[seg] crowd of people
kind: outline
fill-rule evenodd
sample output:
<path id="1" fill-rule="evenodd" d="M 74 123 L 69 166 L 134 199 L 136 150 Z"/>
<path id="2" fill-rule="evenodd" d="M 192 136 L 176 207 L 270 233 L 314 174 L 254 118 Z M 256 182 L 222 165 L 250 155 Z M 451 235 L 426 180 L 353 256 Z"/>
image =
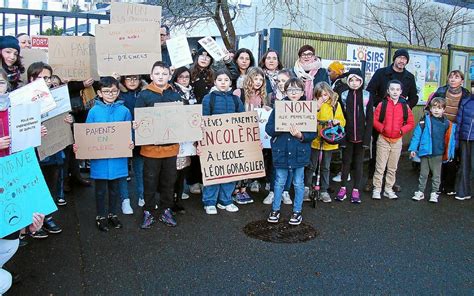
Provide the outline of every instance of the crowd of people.
<path id="1" fill-rule="evenodd" d="M 420 162 L 419 188 L 411 198 L 417 201 L 423 200 L 429 175 L 433 180 L 428 200 L 436 204 L 443 193 L 458 200 L 467 200 L 471 198 L 470 175 L 474 150 L 472 127 L 474 120 L 474 97 L 463 87 L 464 74 L 456 69 L 449 73 L 447 84 L 431 95 L 417 124 L 411 110 L 418 102 L 415 77 L 405 68 L 411 57 L 406 49 L 396 50 L 391 65 L 377 70 L 366 86 L 361 69 L 347 69 L 337 60 L 324 69 L 314 47 L 307 45 L 300 47 L 295 65 L 285 68 L 277 51 L 270 49 L 257 62 L 251 51 L 244 48 L 229 52 L 222 61 L 217 61 L 203 48 L 196 50 L 193 64 L 188 67 L 171 68 L 165 41 L 169 36 L 169 29 L 163 25 L 161 33 L 163 60 L 150 65 L 150 72 L 142 75 L 117 75 L 81 81 L 62 81 L 47 63 L 34 62 L 26 69 L 22 62 L 21 49 L 32 46 L 28 35 L 2 36 L 0 42 L 2 66 L 0 70 L 0 119 L 3 123 L 0 141 L 0 157 L 8 156 L 11 142 L 8 129 L 9 93 L 40 78 L 51 88 L 66 84 L 70 92 L 72 111 L 63 118 L 68 124 L 131 121 L 131 130 L 136 129 L 139 124 L 133 121 L 135 108 L 152 107 L 157 103 L 180 102 L 186 105 L 201 104 L 204 116 L 251 111 L 258 107 L 272 110 L 265 131 L 271 138 L 271 148 L 262 149 L 266 173 L 266 178 L 203 186 L 199 157 L 200 147 L 196 141 L 197 156 L 178 157 L 179 144 L 134 146 L 133 141 L 129 144 L 133 158 L 90 159 L 90 181 L 81 176 L 79 162 L 74 156 L 78 148 L 75 144 L 39 162 L 47 185 L 58 206 L 67 205 L 65 192 L 71 191 L 74 183 L 85 186 L 95 186 L 96 213 L 95 223 L 100 231 L 123 228 L 118 214 L 132 215 L 137 207 L 143 216 L 140 228 L 149 230 L 156 219 L 169 226 L 177 226 L 176 214 L 185 212 L 182 200 L 190 197 L 184 190 L 186 183 L 191 194 L 201 194 L 205 214 L 214 215 L 219 211 L 238 212 L 238 206 L 254 202 L 251 193 L 265 189 L 268 193 L 263 203 L 271 206 L 267 219 L 269 223 L 279 223 L 281 203 L 294 206 L 288 224 L 299 225 L 302 221 L 303 201 L 311 201 L 311 193 L 317 188 L 319 200 L 326 203 L 336 200 L 342 203 L 348 196 L 354 205 L 362 202 L 361 190 L 371 192 L 373 199 L 397 199 L 401 187 L 396 184 L 397 168 L 402 150 L 402 137 L 415 129 L 409 148 L 410 157 Z M 317 101 L 317 132 L 302 132 L 292 125 L 289 132 L 275 132 L 275 101 Z M 53 215 L 34 213 L 31 226 L 0 239 L 0 267 L 14 255 L 18 247 L 27 243 L 23 238 L 28 235 L 36 239 L 43 239 L 63 231 Z M 343 163 L 340 173 L 334 178 L 341 182 L 338 191 L 330 190 L 330 169 L 333 153 L 341 150 Z M 0 268 L 0 295 L 12 285 L 12 274 Z M 363 162 L 366 149 L 372 151 L 365 187 Z M 131 201 L 128 183 L 133 178 L 136 206 Z M 337 139 L 329 139 L 324 132 L 338 130 Z M 21 76 L 26 70 L 27 81 L 22 81 Z M 294 196 L 289 195 L 292 184 Z M 42 135 L 48 134 L 43 126 Z"/>

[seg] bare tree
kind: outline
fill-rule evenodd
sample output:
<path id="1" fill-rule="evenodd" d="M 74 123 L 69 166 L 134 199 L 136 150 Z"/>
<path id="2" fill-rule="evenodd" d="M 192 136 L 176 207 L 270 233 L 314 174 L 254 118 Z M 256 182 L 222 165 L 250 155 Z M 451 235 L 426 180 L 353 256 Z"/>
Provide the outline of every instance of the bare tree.
<path id="1" fill-rule="evenodd" d="M 354 15 L 349 18 L 349 23 L 345 24 L 335 23 L 341 28 L 347 32 L 362 38 L 372 38 L 374 37 L 388 41 L 392 35 L 398 36 L 405 40 L 408 44 L 418 45 L 428 47 L 435 47 L 444 48 L 447 42 L 455 31 L 463 26 L 474 24 L 474 19 L 471 14 L 462 1 L 455 2 L 449 6 L 422 0 L 405 0 L 381 1 L 364 0 L 362 4 L 367 13 L 360 15 Z"/>

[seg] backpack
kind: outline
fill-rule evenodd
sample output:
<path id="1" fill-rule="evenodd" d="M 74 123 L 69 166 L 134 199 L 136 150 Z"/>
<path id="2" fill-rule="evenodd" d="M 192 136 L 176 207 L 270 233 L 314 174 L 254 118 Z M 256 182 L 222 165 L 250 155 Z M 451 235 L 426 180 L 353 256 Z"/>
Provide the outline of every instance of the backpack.
<path id="1" fill-rule="evenodd" d="M 405 99 L 402 99 L 398 101 L 402 104 L 403 114 L 403 126 L 407 124 L 408 114 L 408 105 Z M 378 121 L 382 123 L 384 122 L 386 111 L 388 102 L 387 98 L 383 99 L 381 103 L 382 105 L 381 110 Z"/>
<path id="2" fill-rule="evenodd" d="M 214 112 L 214 108 L 216 97 L 215 93 L 213 92 L 211 92 L 210 95 L 210 114 L 212 115 Z M 237 96 L 233 95 L 232 95 L 234 102 L 235 107 L 235 111 L 233 112 L 238 112 L 239 110 L 239 101 L 238 103 L 239 98 Z"/>
<path id="3" fill-rule="evenodd" d="M 364 90 L 363 91 L 363 104 L 364 116 L 366 115 L 366 111 L 368 103 L 370 98 L 370 94 L 368 91 Z M 349 90 L 345 90 L 341 95 L 342 108 L 343 107 L 345 111 L 346 110 L 347 100 Z"/>

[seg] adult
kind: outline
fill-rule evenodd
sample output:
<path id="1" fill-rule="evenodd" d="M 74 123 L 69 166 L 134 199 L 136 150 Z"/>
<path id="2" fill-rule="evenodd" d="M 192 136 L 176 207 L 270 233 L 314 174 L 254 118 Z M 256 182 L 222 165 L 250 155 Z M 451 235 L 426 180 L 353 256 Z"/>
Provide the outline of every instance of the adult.
<path id="1" fill-rule="evenodd" d="M 31 39 L 29 35 L 25 33 L 19 33 L 16 37 L 19 43 L 21 49 L 27 48 L 31 49 L 32 45 L 31 43 Z"/>
<path id="2" fill-rule="evenodd" d="M 255 61 L 254 57 L 252 53 L 249 49 L 245 48 L 240 48 L 235 54 L 233 58 L 234 63 L 237 67 L 238 72 L 238 76 L 234 78 L 234 73 L 232 70 L 231 73 L 233 81 L 233 88 L 243 88 L 243 82 L 246 76 L 248 69 L 255 66 Z"/>
<path id="3" fill-rule="evenodd" d="M 160 28 L 160 36 L 161 48 L 162 62 L 163 62 L 169 66 L 171 66 L 171 62 L 168 50 L 166 45 L 166 41 L 170 39 L 170 30 L 168 26 L 163 24 L 162 24 Z"/>
<path id="4" fill-rule="evenodd" d="M 392 80 L 399 80 L 402 84 L 402 91 L 401 95 L 407 102 L 411 109 L 416 106 L 418 101 L 418 97 L 415 79 L 414 75 L 405 68 L 408 63 L 410 58 L 408 51 L 405 49 L 399 49 L 394 53 L 392 65 L 377 70 L 374 74 L 366 88 L 369 92 L 375 108 L 386 97 L 388 82 Z M 368 179 L 364 189 L 367 192 L 371 192 L 373 183 L 372 179 L 375 171 L 376 149 L 376 145 L 378 134 L 374 129 L 373 133 L 372 150 L 372 157 L 369 163 Z M 398 185 L 396 183 L 392 189 L 396 192 L 400 192 L 402 188 Z"/>
<path id="5" fill-rule="evenodd" d="M 298 52 L 298 58 L 295 63 L 293 70 L 296 77 L 301 79 L 305 84 L 305 92 L 306 100 L 313 100 L 313 90 L 315 85 L 319 82 L 325 82 L 330 83 L 328 73 L 326 69 L 322 67 L 321 58 L 315 55 L 315 49 L 310 45 L 303 45 Z"/>
<path id="6" fill-rule="evenodd" d="M 15 37 L 11 36 L 0 36 L 0 52 L 2 67 L 7 74 L 8 81 L 10 85 L 10 91 L 17 89 L 21 84 L 21 74 L 24 73 L 25 69 L 21 62 L 20 55 L 20 46 L 18 41 Z"/>
<path id="7" fill-rule="evenodd" d="M 268 94 L 272 93 L 276 93 L 278 89 L 278 75 L 279 71 L 283 69 L 283 66 L 281 62 L 279 57 L 278 52 L 272 49 L 268 49 L 261 58 L 259 62 L 259 67 L 265 72 L 266 88 L 266 93 Z"/>

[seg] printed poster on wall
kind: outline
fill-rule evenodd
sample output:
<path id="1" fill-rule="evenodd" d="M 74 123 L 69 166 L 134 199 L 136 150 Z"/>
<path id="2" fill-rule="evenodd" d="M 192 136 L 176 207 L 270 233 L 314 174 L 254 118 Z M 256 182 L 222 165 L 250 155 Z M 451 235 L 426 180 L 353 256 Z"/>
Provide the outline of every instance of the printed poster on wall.
<path id="1" fill-rule="evenodd" d="M 467 76 L 466 73 L 467 73 L 469 69 L 467 69 L 468 66 L 469 54 L 464 52 L 457 51 L 453 51 L 452 56 L 451 68 L 450 71 L 453 70 L 458 70 L 465 74 Z M 467 85 L 467 80 L 469 80 L 465 77 L 463 86 L 466 87 Z M 472 81 L 473 77 L 471 74 L 471 79 Z"/>
<path id="2" fill-rule="evenodd" d="M 420 52 L 413 51 L 409 50 L 410 60 L 408 64 L 406 65 L 406 69 L 412 73 L 415 77 L 416 86 L 419 98 L 418 105 L 425 105 L 430 95 L 435 92 L 440 85 L 441 65 L 441 57 L 439 54 Z"/>
<path id="3" fill-rule="evenodd" d="M 365 82 L 368 83 L 377 69 L 384 68 L 386 59 L 386 53 L 385 48 L 366 46 L 361 45 L 347 44 L 347 60 L 352 61 L 366 61 Z"/>

